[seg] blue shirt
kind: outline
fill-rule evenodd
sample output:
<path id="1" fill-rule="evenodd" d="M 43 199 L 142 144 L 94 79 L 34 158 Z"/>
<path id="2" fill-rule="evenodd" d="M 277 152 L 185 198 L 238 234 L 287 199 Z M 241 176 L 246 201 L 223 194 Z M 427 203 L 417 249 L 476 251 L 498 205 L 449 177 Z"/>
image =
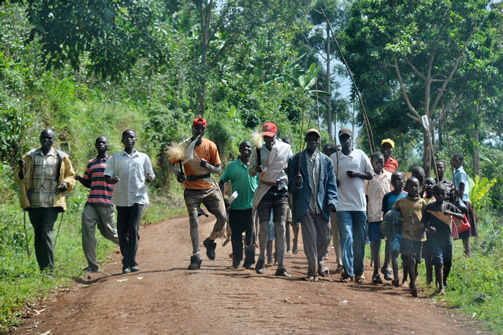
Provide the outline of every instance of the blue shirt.
<path id="1" fill-rule="evenodd" d="M 466 202 L 470 202 L 469 196 L 470 186 L 469 188 L 468 178 L 467 174 L 464 169 L 462 165 L 455 170 L 453 175 L 452 180 L 458 190 L 460 189 L 460 184 L 463 183 L 464 185 L 464 192 L 462 198 L 462 200 Z"/>

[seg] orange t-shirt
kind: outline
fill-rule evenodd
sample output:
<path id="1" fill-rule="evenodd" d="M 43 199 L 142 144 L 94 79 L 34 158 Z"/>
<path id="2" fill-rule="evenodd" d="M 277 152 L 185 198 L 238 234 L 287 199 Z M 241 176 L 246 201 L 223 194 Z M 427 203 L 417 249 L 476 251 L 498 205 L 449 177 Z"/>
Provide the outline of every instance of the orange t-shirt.
<path id="1" fill-rule="evenodd" d="M 191 176 L 208 174 L 210 172 L 199 165 L 201 159 L 205 159 L 208 163 L 214 166 L 221 165 L 221 162 L 217 147 L 215 143 L 203 137 L 200 145 L 194 147 L 195 156 L 193 160 L 184 164 L 184 171 L 186 176 Z M 188 189 L 200 190 L 204 190 L 209 189 L 215 186 L 215 185 L 209 183 L 202 179 L 197 180 L 193 181 L 184 180 L 184 187 Z M 176 164 L 176 162 L 171 161 L 172 164 Z"/>

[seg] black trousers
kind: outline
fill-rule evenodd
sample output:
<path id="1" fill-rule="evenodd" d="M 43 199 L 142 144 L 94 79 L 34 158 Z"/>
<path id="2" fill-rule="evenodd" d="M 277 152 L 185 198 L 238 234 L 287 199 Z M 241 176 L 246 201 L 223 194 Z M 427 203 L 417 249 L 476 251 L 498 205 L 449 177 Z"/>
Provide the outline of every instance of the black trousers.
<path id="1" fill-rule="evenodd" d="M 252 227 L 253 223 L 252 216 L 252 209 L 238 210 L 231 210 L 229 212 L 229 223 L 231 230 L 231 240 L 233 252 L 233 265 L 237 266 L 243 258 L 243 244 L 242 233 L 245 232 L 246 254 L 244 265 L 248 266 L 255 263 L 254 256 L 255 256 L 253 243 L 252 242 Z"/>
<path id="2" fill-rule="evenodd" d="M 118 214 L 117 219 L 117 227 L 119 239 L 119 244 L 122 256 L 123 269 L 137 265 L 136 259 L 136 255 L 138 247 L 140 222 L 144 206 L 143 204 L 134 204 L 133 206 L 127 207 L 123 207 L 117 206 L 117 210 Z"/>

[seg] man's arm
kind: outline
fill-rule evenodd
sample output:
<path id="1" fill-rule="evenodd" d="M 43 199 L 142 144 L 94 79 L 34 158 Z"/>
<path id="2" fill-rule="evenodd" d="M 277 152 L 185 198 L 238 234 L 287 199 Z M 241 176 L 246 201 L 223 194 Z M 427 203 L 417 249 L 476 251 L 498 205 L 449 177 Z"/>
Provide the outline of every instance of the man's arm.
<path id="1" fill-rule="evenodd" d="M 371 173 L 369 172 L 361 172 L 348 170 L 347 173 L 348 176 L 352 178 L 361 178 L 365 180 L 372 180 L 373 177 Z"/>
<path id="2" fill-rule="evenodd" d="M 75 179 L 79 181 L 84 187 L 89 188 L 91 187 L 91 181 L 86 179 L 81 176 L 77 174 L 75 177 Z"/>

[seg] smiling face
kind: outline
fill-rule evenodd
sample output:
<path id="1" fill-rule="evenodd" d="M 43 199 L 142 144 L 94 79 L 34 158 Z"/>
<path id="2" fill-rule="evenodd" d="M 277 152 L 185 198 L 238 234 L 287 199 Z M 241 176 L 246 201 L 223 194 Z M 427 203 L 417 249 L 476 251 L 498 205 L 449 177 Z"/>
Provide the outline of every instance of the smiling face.
<path id="1" fill-rule="evenodd" d="M 252 150 L 252 146 L 250 142 L 248 141 L 244 141 L 240 143 L 239 150 L 241 157 L 244 158 L 250 157 Z"/>
<path id="2" fill-rule="evenodd" d="M 41 134 L 39 139 L 41 146 L 42 151 L 45 153 L 49 152 L 55 141 L 55 134 L 53 130 L 48 128 L 49 129 L 44 129 Z"/>

